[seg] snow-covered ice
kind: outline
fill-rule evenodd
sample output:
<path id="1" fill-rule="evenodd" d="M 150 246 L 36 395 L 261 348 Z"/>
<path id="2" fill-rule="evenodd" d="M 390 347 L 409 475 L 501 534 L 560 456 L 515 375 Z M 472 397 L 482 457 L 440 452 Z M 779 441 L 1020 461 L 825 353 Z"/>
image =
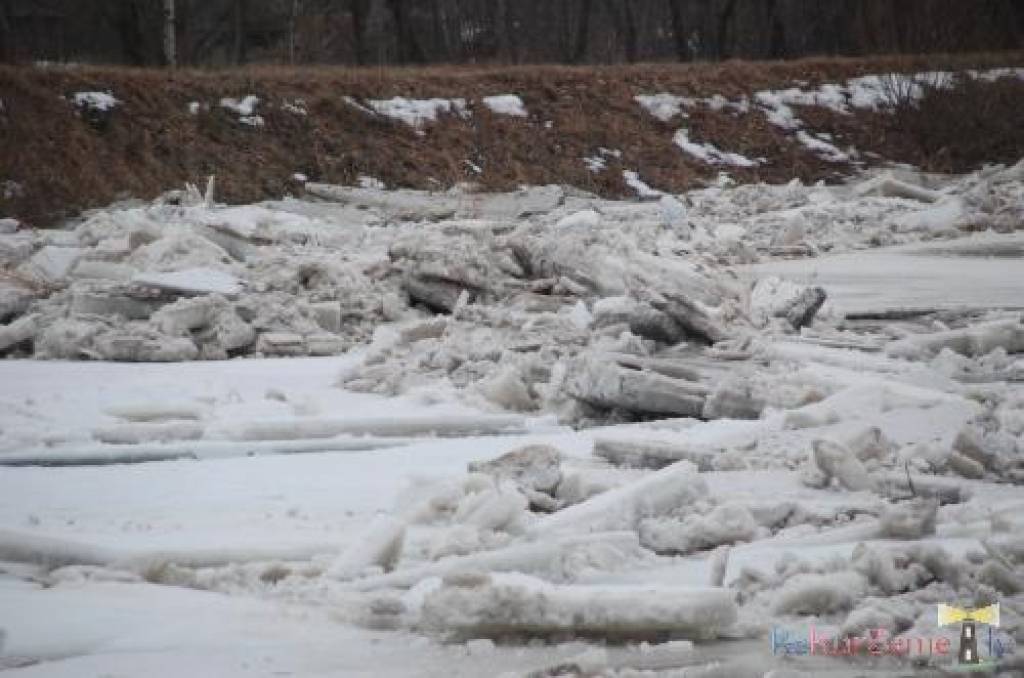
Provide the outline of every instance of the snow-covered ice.
<path id="1" fill-rule="evenodd" d="M 784 657 L 772 650 L 776 629 L 813 627 L 829 633 L 932 636 L 937 602 L 969 606 L 1000 602 L 1005 641 L 1019 643 L 1024 599 L 1024 324 L 1021 317 L 1024 177 L 1019 166 L 944 177 L 901 168 L 870 172 L 838 185 L 736 185 L 726 179 L 680 196 L 655 192 L 630 173 L 640 200 L 604 200 L 566 187 L 526 187 L 510 193 L 387 191 L 368 176 L 352 187 L 304 182 L 305 197 L 229 208 L 191 185 L 152 202 L 99 209 L 64 230 L 0 232 L 0 324 L 0 475 L 0 666 L 17 675 L 531 675 L 859 675 L 873 666 L 887 675 L 947 670 L 953 657 Z M 836 90 L 817 95 L 839 107 Z"/>

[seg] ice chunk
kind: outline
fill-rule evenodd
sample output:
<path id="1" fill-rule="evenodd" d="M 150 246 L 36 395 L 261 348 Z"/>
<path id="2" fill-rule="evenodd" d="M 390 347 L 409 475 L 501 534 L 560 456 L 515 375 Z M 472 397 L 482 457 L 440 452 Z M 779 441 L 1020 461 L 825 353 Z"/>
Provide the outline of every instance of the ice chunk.
<path id="1" fill-rule="evenodd" d="M 480 391 L 489 401 L 506 409 L 514 411 L 526 411 L 536 409 L 537 403 L 516 367 L 506 364 L 480 383 Z"/>
<path id="2" fill-rule="evenodd" d="M 207 409 L 196 403 L 187 402 L 179 403 L 154 401 L 152 402 L 138 402 L 107 406 L 102 410 L 107 415 L 130 422 L 155 422 L 173 420 L 200 420 Z"/>
<path id="3" fill-rule="evenodd" d="M 457 507 L 453 520 L 458 523 L 465 524 L 478 530 L 507 531 L 516 528 L 526 512 L 528 500 L 511 486 L 495 488 L 489 488 L 482 491 L 466 495 Z"/>
<path id="4" fill-rule="evenodd" d="M 850 610 L 858 599 L 866 592 L 867 582 L 860 574 L 850 571 L 844 571 L 826 574 L 810 573 L 793 575 L 776 593 L 772 606 L 773 614 L 820 615 L 831 614 Z"/>
<path id="5" fill-rule="evenodd" d="M 443 587 L 427 596 L 424 602 L 422 622 L 425 629 L 448 639 L 522 637 L 591 636 L 620 641 L 670 637 L 709 640 L 720 636 L 736 621 L 737 611 L 730 592 L 718 589 L 691 589 L 664 587 L 556 586 L 522 575 L 482 575 L 474 577 L 448 578 Z"/>
<path id="6" fill-rule="evenodd" d="M 128 445 L 152 442 L 169 442 L 187 440 L 196 440 L 202 437 L 205 429 L 203 425 L 194 422 L 179 421 L 123 424 L 110 427 L 93 430 L 93 439 L 110 444 L 124 444 Z"/>
<path id="7" fill-rule="evenodd" d="M 363 575 L 366 571 L 376 567 L 389 571 L 393 569 L 400 558 L 405 536 L 406 526 L 404 522 L 386 515 L 379 515 L 370 523 L 362 533 L 352 539 L 349 544 L 339 555 L 324 574 L 335 579 L 348 579 Z"/>
<path id="8" fill-rule="evenodd" d="M 84 249 L 75 247 L 63 247 L 48 245 L 38 251 L 18 269 L 19 273 L 45 284 L 54 284 L 59 283 L 66 279 L 75 265 L 83 254 Z"/>
<path id="9" fill-rule="evenodd" d="M 629 484 L 613 489 L 539 520 L 530 530 L 534 535 L 549 534 L 567 531 L 598 531 L 620 529 L 635 529 L 643 518 L 663 515 L 675 508 L 688 505 L 708 494 L 707 485 L 690 462 L 681 461 Z"/>
<path id="10" fill-rule="evenodd" d="M 869 490 L 874 487 L 874 483 L 864 466 L 854 454 L 842 444 L 829 440 L 819 439 L 812 443 L 814 462 L 820 471 L 828 478 L 835 478 L 843 488 L 853 491 L 860 491 Z"/>
<path id="11" fill-rule="evenodd" d="M 690 416 L 700 416 L 704 406 L 703 389 L 695 389 L 690 383 L 651 372 L 624 369 L 608 362 L 585 356 L 573 362 L 563 388 L 569 396 L 595 406 L 612 409 L 617 408 L 636 413 Z"/>
<path id="12" fill-rule="evenodd" d="M 587 570 L 593 560 L 605 570 L 637 557 L 640 550 L 635 532 L 620 531 L 566 536 L 546 536 L 540 541 L 520 542 L 488 551 L 443 558 L 436 562 L 405 568 L 380 576 L 369 577 L 350 583 L 350 589 L 361 591 L 370 591 L 385 588 L 409 588 L 426 579 L 456 573 L 503 572 L 524 572 L 559 580 L 570 580 L 576 577 L 579 569 Z"/>
<path id="13" fill-rule="evenodd" d="M 879 518 L 880 528 L 880 534 L 885 537 L 904 540 L 918 539 L 935 533 L 937 513 L 939 501 L 935 499 L 918 498 L 913 500 L 893 505 L 886 505 Z"/>
<path id="14" fill-rule="evenodd" d="M 71 349 L 70 356 L 78 358 L 84 355 L 105 360 L 129 362 L 175 362 L 195 360 L 199 355 L 199 349 L 191 339 L 184 337 L 172 338 L 149 330 L 137 331 L 114 331 L 101 332 L 93 338 L 91 346 L 79 344 Z"/>
<path id="15" fill-rule="evenodd" d="M 239 280 L 233 276 L 222 271 L 204 268 L 193 268 L 164 273 L 145 272 L 136 274 L 132 279 L 134 283 L 174 292 L 189 294 L 212 294 L 235 295 L 242 291 L 242 286 Z"/>
<path id="16" fill-rule="evenodd" d="M 508 415 L 469 415 L 465 416 L 426 416 L 359 418 L 311 418 L 299 420 L 287 419 L 240 423 L 234 436 L 240 440 L 290 440 L 334 437 L 340 435 L 412 436 L 433 435 L 444 437 L 523 432 L 525 424 L 521 417 Z"/>
<path id="17" fill-rule="evenodd" d="M 563 229 L 593 229 L 598 227 L 602 217 L 593 209 L 588 209 L 572 213 L 562 218 L 556 223 L 556 228 Z"/>
<path id="18" fill-rule="evenodd" d="M 886 349 L 887 353 L 892 356 L 914 359 L 938 353 L 942 348 L 948 348 L 957 353 L 969 357 L 985 355 L 1000 347 L 1011 353 L 1024 352 L 1024 323 L 1019 318 L 972 325 L 965 328 L 942 331 L 930 334 L 916 334 L 890 343 Z"/>
<path id="19" fill-rule="evenodd" d="M 714 451 L 683 442 L 671 443 L 662 441 L 608 438 L 601 437 L 595 440 L 594 455 L 605 459 L 614 465 L 658 470 L 682 460 L 694 463 L 701 472 L 711 471 Z"/>
<path id="20" fill-rule="evenodd" d="M 640 525 L 640 540 L 642 545 L 660 554 L 687 554 L 697 550 L 712 548 L 717 546 L 749 541 L 756 537 L 758 526 L 749 509 L 739 504 L 726 504 L 716 508 L 706 516 L 690 515 L 681 520 L 668 518 L 657 518 L 642 521 Z"/>
<path id="21" fill-rule="evenodd" d="M 38 330 L 38 316 L 34 315 L 24 316 L 7 325 L 0 325 L 0 354 L 14 347 L 35 337 Z"/>
<path id="22" fill-rule="evenodd" d="M 884 461 L 891 458 L 895 449 L 895 444 L 887 437 L 879 427 L 873 426 L 861 430 L 854 434 L 846 437 L 843 441 L 848 449 L 862 462 L 871 460 Z"/>
<path id="23" fill-rule="evenodd" d="M 468 469 L 471 473 L 483 473 L 499 479 L 511 479 L 522 487 L 540 492 L 552 494 L 562 480 L 561 455 L 559 450 L 548 445 L 536 444 L 516 449 L 490 461 L 470 463 Z"/>
<path id="24" fill-rule="evenodd" d="M 874 178 L 862 183 L 854 189 L 855 195 L 864 196 L 874 196 L 900 198 L 915 200 L 928 203 L 936 203 L 940 198 L 942 194 L 896 179 L 888 173 Z"/>

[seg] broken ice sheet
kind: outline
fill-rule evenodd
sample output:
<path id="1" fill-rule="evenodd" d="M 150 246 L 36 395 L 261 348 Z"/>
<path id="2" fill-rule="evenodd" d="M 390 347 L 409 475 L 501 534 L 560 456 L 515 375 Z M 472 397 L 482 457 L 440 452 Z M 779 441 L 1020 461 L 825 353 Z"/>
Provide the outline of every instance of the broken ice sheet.
<path id="1" fill-rule="evenodd" d="M 242 288 L 241 282 L 233 276 L 218 270 L 198 268 L 162 273 L 138 273 L 131 278 L 134 283 L 171 291 L 195 294 L 216 294 L 233 295 L 241 292 Z"/>
<path id="2" fill-rule="evenodd" d="M 413 665 L 478 675 L 553 666 L 570 659 L 589 666 L 647 670 L 642 657 L 670 657 L 669 668 L 700 663 L 694 653 L 661 651 L 671 634 L 698 639 L 694 652 L 732 653 L 760 670 L 817 668 L 774 662 L 766 634 L 773 624 L 820 624 L 858 632 L 875 624 L 900 634 L 925 625 L 936 600 L 1001 599 L 1009 615 L 1020 609 L 1024 404 L 1019 388 L 1020 312 L 997 310 L 1019 296 L 1018 234 L 965 234 L 957 224 L 1001 219 L 1019 204 L 1023 176 L 1017 166 L 946 178 L 903 169 L 869 173 L 843 186 L 716 184 L 657 202 L 603 200 L 562 187 L 533 187 L 507 193 L 386 191 L 367 177 L 360 187 L 308 185 L 308 197 L 231 208 L 172 196 L 148 205 L 98 210 L 72 231 L 0 233 L 4 260 L 21 267 L 37 255 L 38 282 L 0 279 L 0 349 L 9 355 L 72 358 L 79 362 L 0 361 L 0 560 L 28 561 L 1 568 L 0 621 L 14 650 L 71 672 L 84 662 L 114 673 L 118 657 L 156 656 L 180 670 L 188 653 L 234 657 L 272 626 L 277 640 L 259 649 L 299 674 L 315 654 L 326 672 L 359 662 L 369 626 L 379 645 Z M 173 649 L 154 652 L 128 599 L 143 601 L 179 629 Z M 78 631 L 30 613 L 54 601 L 91 611 Z M 789 322 L 793 303 L 821 286 L 833 304 Z M 225 654 L 201 652 L 212 641 L 193 624 L 197 609 L 216 618 Z M 129 653 L 97 654 L 77 643 L 84 628 Z M 335 641 L 311 652 L 301 639 L 316 638 L 326 608 Z M 208 359 L 167 365 L 99 363 L 147 358 Z M 105 625 L 93 622 L 112 601 L 123 603 Z M 333 353 L 325 358 L 266 358 L 317 351 Z"/>

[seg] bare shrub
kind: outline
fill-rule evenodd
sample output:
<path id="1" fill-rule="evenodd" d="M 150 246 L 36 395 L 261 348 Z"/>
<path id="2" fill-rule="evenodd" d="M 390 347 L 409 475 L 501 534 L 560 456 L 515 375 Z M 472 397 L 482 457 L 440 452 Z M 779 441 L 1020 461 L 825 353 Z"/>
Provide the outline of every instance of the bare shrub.
<path id="1" fill-rule="evenodd" d="M 963 71 L 945 79 L 937 77 L 924 81 L 904 77 L 886 84 L 892 115 L 892 124 L 896 133 L 905 138 L 912 162 L 929 171 L 960 172 L 972 170 L 986 163 L 1016 162 L 1024 153 L 1024 82 L 1014 75 L 988 82 Z"/>

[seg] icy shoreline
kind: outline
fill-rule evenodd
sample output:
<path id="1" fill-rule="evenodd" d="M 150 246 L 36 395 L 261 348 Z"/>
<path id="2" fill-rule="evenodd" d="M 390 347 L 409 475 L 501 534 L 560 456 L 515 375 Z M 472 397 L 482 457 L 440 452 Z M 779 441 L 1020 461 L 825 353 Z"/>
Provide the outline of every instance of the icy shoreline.
<path id="1" fill-rule="evenodd" d="M 776 630 L 813 627 L 836 637 L 959 638 L 956 628 L 936 628 L 936 604 L 1002 604 L 1001 639 L 1022 643 L 1024 603 L 1024 330 L 1020 310 L 1020 231 L 1024 224 L 1024 164 L 950 178 L 895 171 L 840 186 L 719 186 L 650 202 L 611 202 L 553 186 L 497 195 L 311 186 L 309 198 L 241 207 L 216 206 L 192 191 L 148 205 L 96 211 L 70 230 L 0 234 L 1 349 L 9 355 L 78 360 L 0 360 L 0 666 L 25 676 L 124 670 L 174 676 L 197 668 L 240 676 L 260 653 L 265 672 L 402 675 L 569 674 L 726 676 L 887 674 L 944 669 L 953 657 L 888 657 L 880 661 L 778 655 L 769 641 Z"/>

